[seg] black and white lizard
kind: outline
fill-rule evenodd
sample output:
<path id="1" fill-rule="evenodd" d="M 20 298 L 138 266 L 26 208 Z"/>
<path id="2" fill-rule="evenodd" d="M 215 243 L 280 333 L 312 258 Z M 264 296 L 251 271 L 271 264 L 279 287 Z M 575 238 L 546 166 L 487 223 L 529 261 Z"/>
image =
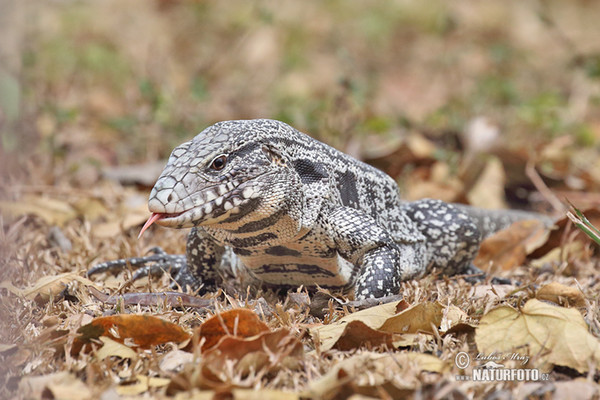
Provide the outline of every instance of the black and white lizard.
<path id="1" fill-rule="evenodd" d="M 150 195 L 148 206 L 152 214 L 142 231 L 155 222 L 162 226 L 192 229 L 188 237 L 185 255 L 169 255 L 161 251 L 151 256 L 106 262 L 91 269 L 90 274 L 128 265 L 170 269 L 175 281 L 184 288 L 211 290 L 219 284 L 221 264 L 225 258 L 239 268 L 245 268 L 268 288 L 285 289 L 302 286 L 312 289 L 318 286 L 343 291 L 354 289 L 356 298 L 381 297 L 399 293 L 401 282 L 422 276 L 436 269 L 447 276 L 469 271 L 482 238 L 518 220 L 538 218 L 537 214 L 517 211 L 490 211 L 428 199 L 403 203 L 395 181 L 383 172 L 310 137 L 279 121 L 264 119 L 221 122 L 207 128 L 192 140 L 175 148 Z"/>

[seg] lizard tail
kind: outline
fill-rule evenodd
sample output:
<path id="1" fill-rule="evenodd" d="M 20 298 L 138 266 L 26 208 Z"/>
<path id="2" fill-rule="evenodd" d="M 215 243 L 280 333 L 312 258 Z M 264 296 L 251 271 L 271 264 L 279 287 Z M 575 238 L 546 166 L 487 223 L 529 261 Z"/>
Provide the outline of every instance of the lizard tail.
<path id="1" fill-rule="evenodd" d="M 488 237 L 496 232 L 506 228 L 515 222 L 526 220 L 537 220 L 543 222 L 546 227 L 553 227 L 554 221 L 549 217 L 538 213 L 519 210 L 492 210 L 479 208 L 466 205 L 453 203 L 452 205 L 456 207 L 468 215 L 473 218 L 482 235 L 482 239 Z"/>

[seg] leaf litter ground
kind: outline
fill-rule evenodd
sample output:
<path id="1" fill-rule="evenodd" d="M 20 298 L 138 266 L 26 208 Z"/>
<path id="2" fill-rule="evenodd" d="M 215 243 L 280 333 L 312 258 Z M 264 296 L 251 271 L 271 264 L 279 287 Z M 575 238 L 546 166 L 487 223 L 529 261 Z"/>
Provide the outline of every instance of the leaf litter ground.
<path id="1" fill-rule="evenodd" d="M 0 73 L 0 173 L 0 396 L 7 398 L 211 398 L 346 398 L 352 395 L 381 398 L 598 397 L 599 282 L 597 249 L 564 216 L 562 200 L 568 198 L 598 227 L 600 131 L 597 5 L 589 2 L 422 3 L 418 2 L 347 3 L 281 2 L 275 8 L 261 2 L 124 2 L 109 0 L 101 2 L 19 2 L 5 13 L 0 44 L 14 74 Z M 522 222 L 488 240 L 481 250 L 478 265 L 495 276 L 513 279 L 514 285 L 470 284 L 462 277 L 429 277 L 403 284 L 402 298 L 358 312 L 358 304 L 323 293 L 309 298 L 300 291 L 282 298 L 269 293 L 237 293 L 251 283 L 245 275 L 227 282 L 222 293 L 199 299 L 170 293 L 168 275 L 131 283 L 131 271 L 87 279 L 84 272 L 96 262 L 146 254 L 156 244 L 169 253 L 183 253 L 186 233 L 152 227 L 142 240 L 135 239 L 147 215 L 147 191 L 172 147 L 214 121 L 258 116 L 275 116 L 382 169 L 398 180 L 407 199 L 431 197 L 488 207 L 551 204 L 560 223 L 550 235 L 540 224 Z M 551 381 L 465 382 L 475 367 L 489 362 L 517 368 L 539 368 Z M 461 351 L 472 357 L 470 367 L 459 369 Z"/>
<path id="2" fill-rule="evenodd" d="M 493 237 L 478 261 L 481 266 L 492 265 L 496 275 L 508 276 L 519 284 L 494 286 L 489 280 L 470 285 L 461 277 L 430 276 L 403 284 L 402 299 L 358 311 L 352 307 L 358 304 L 324 293 L 310 297 L 301 291 L 284 297 L 255 291 L 240 293 L 236 288 L 244 287 L 244 276 L 227 283 L 225 291 L 199 299 L 192 295 L 157 295 L 169 291 L 169 275 L 131 282 L 131 270 L 115 276 L 108 274 L 89 280 L 84 271 L 98 261 L 145 253 L 157 242 L 170 252 L 183 252 L 184 233 L 154 227 L 141 242 L 135 238 L 141 222 L 107 238 L 103 232 L 110 223 L 104 216 L 94 220 L 73 210 L 71 219 L 52 219 L 48 214 L 74 208 L 73 202 L 57 196 L 50 203 L 42 193 L 27 198 L 46 210 L 39 215 L 25 200 L 19 205 L 25 208 L 4 220 L 2 253 L 11 266 L 2 279 L 2 313 L 5 324 L 0 351 L 6 391 L 36 397 L 50 393 L 57 398 L 76 398 L 80 393 L 96 397 L 108 391 L 130 396 L 148 394 L 159 397 L 232 393 L 237 398 L 253 398 L 255 391 L 276 398 L 342 398 L 351 393 L 388 398 L 446 393 L 458 396 L 484 395 L 500 389 L 516 394 L 552 391 L 576 381 L 594 392 L 599 351 L 598 287 L 590 241 L 573 240 L 532 260 L 531 254 L 546 244 L 555 233 L 539 238 L 540 225 L 519 223 Z M 472 373 L 458 368 L 454 357 L 460 352 L 489 355 L 519 354 L 529 359 L 502 360 L 506 368 L 536 368 L 548 374 L 552 387 L 546 382 L 458 382 L 456 377 Z M 107 197 L 89 195 L 118 220 L 122 207 Z M 71 244 L 63 249 L 51 229 L 56 226 Z M 191 299 L 202 302 L 191 308 Z M 563 238 L 575 234 L 562 231 Z M 530 246 L 524 238 L 535 238 Z"/>

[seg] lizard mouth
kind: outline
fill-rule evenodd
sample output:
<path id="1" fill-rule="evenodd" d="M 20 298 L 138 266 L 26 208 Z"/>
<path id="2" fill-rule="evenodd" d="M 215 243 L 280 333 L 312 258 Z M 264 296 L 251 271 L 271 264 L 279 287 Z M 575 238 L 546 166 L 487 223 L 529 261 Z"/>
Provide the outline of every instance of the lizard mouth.
<path id="1" fill-rule="evenodd" d="M 138 236 L 138 240 L 148 228 L 157 221 L 164 219 L 167 219 L 179 217 L 184 212 L 180 213 L 171 213 L 173 214 L 165 213 L 158 213 L 154 212 L 146 222 L 142 228 Z"/>
<path id="2" fill-rule="evenodd" d="M 204 223 L 208 219 L 214 221 L 221 219 L 226 218 L 229 211 L 239 212 L 239 207 L 249 202 L 256 196 L 256 192 L 248 188 L 248 184 L 253 178 L 242 182 L 230 188 L 224 184 L 218 187 L 208 188 L 212 190 L 203 196 L 204 201 L 209 198 L 208 202 L 198 205 L 193 205 L 189 208 L 181 212 L 175 213 L 169 213 L 153 212 L 142 228 L 138 236 L 139 239 L 147 229 L 156 222 L 160 225 L 170 227 L 183 227 L 185 223 L 195 219 Z M 226 192 L 225 193 L 225 189 L 230 189 Z M 261 174 L 260 176 L 267 174 Z"/>

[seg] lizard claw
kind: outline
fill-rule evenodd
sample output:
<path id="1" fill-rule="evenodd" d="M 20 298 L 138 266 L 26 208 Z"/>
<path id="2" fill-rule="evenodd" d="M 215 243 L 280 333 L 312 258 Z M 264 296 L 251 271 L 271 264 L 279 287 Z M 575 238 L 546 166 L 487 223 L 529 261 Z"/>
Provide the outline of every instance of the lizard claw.
<path id="1" fill-rule="evenodd" d="M 155 276 L 161 275 L 165 271 L 179 271 L 187 268 L 186 255 L 171 255 L 167 253 L 160 247 L 154 247 L 149 250 L 150 255 L 142 257 L 126 258 L 100 263 L 88 270 L 87 276 L 89 276 L 103 272 L 119 272 L 131 265 L 136 271 L 133 276 L 133 279 L 136 280 L 151 274 Z"/>
<path id="2" fill-rule="evenodd" d="M 202 284 L 189 272 L 185 255 L 173 255 L 166 253 L 161 247 L 154 247 L 149 250 L 150 256 L 120 259 L 101 263 L 96 265 L 88 270 L 87 275 L 88 276 L 104 272 L 112 272 L 117 273 L 130 266 L 135 269 L 131 280 L 134 281 L 149 275 L 156 276 L 160 276 L 165 272 L 169 272 L 174 280 L 170 286 L 173 289 L 199 288 Z M 211 283 L 206 281 L 202 291 L 204 292 L 212 288 Z"/>

